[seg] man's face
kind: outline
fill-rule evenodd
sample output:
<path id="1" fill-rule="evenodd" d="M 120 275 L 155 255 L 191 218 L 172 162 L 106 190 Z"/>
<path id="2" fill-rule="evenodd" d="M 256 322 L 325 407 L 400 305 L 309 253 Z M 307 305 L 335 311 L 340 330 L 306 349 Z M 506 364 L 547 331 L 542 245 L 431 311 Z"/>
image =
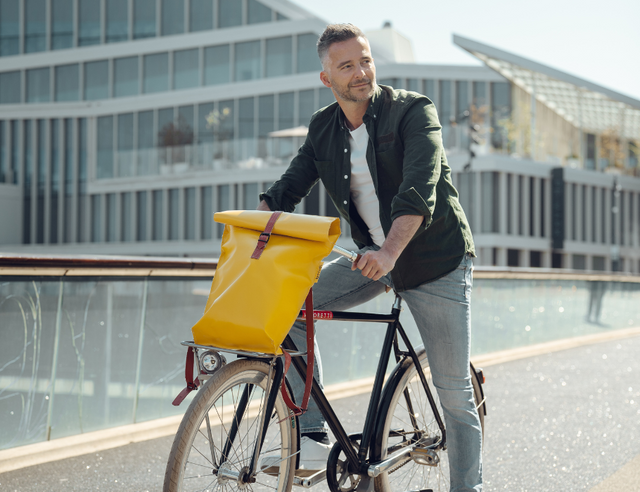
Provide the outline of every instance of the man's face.
<path id="1" fill-rule="evenodd" d="M 336 43 L 330 46 L 323 62 L 324 71 L 320 74 L 323 84 L 332 89 L 336 97 L 345 101 L 354 102 L 363 102 L 371 98 L 374 92 L 375 84 L 375 67 L 368 42 L 363 37 L 359 37 Z"/>

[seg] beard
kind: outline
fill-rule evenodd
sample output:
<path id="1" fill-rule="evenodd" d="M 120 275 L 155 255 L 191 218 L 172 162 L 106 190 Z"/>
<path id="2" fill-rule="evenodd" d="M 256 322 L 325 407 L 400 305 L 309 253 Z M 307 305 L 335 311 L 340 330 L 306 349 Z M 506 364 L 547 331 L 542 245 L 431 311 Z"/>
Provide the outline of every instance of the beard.
<path id="1" fill-rule="evenodd" d="M 366 77 L 350 84 L 345 88 L 340 87 L 339 85 L 332 82 L 332 87 L 340 99 L 351 102 L 365 102 L 373 96 L 375 89 L 375 80 Z M 370 84 L 370 89 L 365 93 L 356 93 L 352 91 L 352 86 L 363 84 L 361 83 L 366 83 Z"/>

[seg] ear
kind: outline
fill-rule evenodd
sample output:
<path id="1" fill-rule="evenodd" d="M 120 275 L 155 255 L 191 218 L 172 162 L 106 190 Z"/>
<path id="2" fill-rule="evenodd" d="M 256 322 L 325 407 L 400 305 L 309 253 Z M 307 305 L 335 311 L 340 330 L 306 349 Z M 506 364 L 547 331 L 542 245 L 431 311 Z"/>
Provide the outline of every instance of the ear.
<path id="1" fill-rule="evenodd" d="M 329 88 L 331 88 L 332 87 L 331 82 L 329 78 L 327 73 L 325 71 L 321 71 L 323 72 L 320 72 L 320 79 L 325 86 Z"/>

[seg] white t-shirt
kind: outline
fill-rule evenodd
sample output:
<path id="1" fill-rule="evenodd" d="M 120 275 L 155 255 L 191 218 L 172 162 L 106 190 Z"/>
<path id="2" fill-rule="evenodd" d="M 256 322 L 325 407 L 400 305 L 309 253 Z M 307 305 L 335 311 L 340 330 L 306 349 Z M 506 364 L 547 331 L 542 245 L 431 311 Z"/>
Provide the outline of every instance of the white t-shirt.
<path id="1" fill-rule="evenodd" d="M 371 175 L 366 159 L 366 153 L 369 137 L 365 125 L 363 124 L 353 131 L 350 131 L 351 163 L 351 179 L 350 186 L 351 198 L 359 214 L 367 226 L 374 243 L 379 246 L 383 245 L 385 238 L 384 233 L 380 222 L 379 211 L 379 201 L 375 191 Z"/>

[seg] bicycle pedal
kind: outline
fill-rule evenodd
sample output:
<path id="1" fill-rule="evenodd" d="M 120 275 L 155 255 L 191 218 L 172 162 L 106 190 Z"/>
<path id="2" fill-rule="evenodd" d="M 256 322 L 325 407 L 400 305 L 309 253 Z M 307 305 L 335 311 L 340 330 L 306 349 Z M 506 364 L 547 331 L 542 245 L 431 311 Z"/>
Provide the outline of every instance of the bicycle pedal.
<path id="1" fill-rule="evenodd" d="M 299 469 L 301 470 L 296 470 L 293 485 L 298 486 L 304 488 L 309 488 L 326 479 L 326 470 L 309 470 Z"/>

